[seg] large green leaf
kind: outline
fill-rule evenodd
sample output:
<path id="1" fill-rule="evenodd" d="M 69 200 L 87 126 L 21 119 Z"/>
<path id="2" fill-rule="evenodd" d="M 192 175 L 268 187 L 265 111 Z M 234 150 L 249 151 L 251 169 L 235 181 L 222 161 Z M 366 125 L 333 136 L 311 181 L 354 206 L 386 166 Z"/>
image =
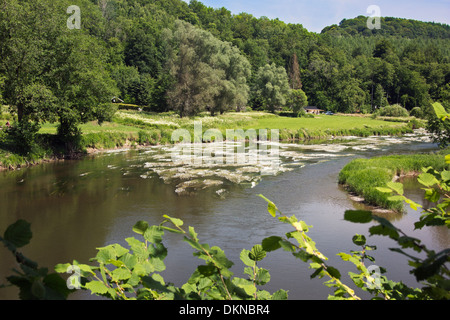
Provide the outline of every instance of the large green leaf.
<path id="1" fill-rule="evenodd" d="M 445 170 L 441 172 L 441 177 L 444 182 L 447 181 L 449 181 L 450 179 L 450 171 Z"/>
<path id="2" fill-rule="evenodd" d="M 259 268 L 256 274 L 256 281 L 258 285 L 264 285 L 270 282 L 271 277 L 269 271 L 265 269 L 261 268 Z"/>
<path id="3" fill-rule="evenodd" d="M 128 270 L 124 268 L 117 268 L 111 272 L 113 282 L 114 281 L 128 280 L 131 276 L 131 272 Z"/>
<path id="4" fill-rule="evenodd" d="M 37 279 L 32 283 L 31 288 L 31 292 L 33 296 L 40 300 L 44 299 L 46 291 L 46 289 L 44 285 L 41 280 L 42 279 Z"/>
<path id="5" fill-rule="evenodd" d="M 100 263 L 108 264 L 110 262 L 109 261 L 117 259 L 114 248 L 111 246 L 106 246 L 108 247 L 98 248 L 98 252 L 95 259 Z"/>
<path id="6" fill-rule="evenodd" d="M 341 277 L 341 275 L 338 269 L 334 268 L 335 267 L 328 266 L 327 269 L 328 273 L 333 277 L 337 279 L 340 279 Z"/>
<path id="7" fill-rule="evenodd" d="M 353 243 L 356 245 L 360 246 L 364 246 L 366 243 L 366 239 L 364 235 L 356 234 L 352 239 Z"/>
<path id="8" fill-rule="evenodd" d="M 433 188 L 428 188 L 430 189 L 425 189 L 425 194 L 424 198 L 429 201 L 432 202 L 437 203 L 440 199 L 441 195 L 438 191 Z"/>
<path id="9" fill-rule="evenodd" d="M 254 266 L 254 261 L 249 258 L 250 251 L 246 249 L 243 249 L 240 254 L 240 258 L 242 262 L 246 265 L 251 267 Z"/>
<path id="10" fill-rule="evenodd" d="M 440 268 L 446 263 L 450 262 L 450 249 L 446 249 L 441 252 L 429 258 L 419 267 L 413 271 L 413 272 L 416 277 L 417 281 L 425 280 L 429 278 L 438 273 Z"/>
<path id="11" fill-rule="evenodd" d="M 104 283 L 99 281 L 91 281 L 84 286 L 94 294 L 104 294 L 108 292 L 108 289 Z"/>
<path id="12" fill-rule="evenodd" d="M 135 255 L 128 253 L 127 253 L 120 257 L 120 262 L 129 269 L 133 269 L 136 264 L 138 263 L 138 259 Z M 116 266 L 120 267 L 122 266 L 118 264 Z"/>
<path id="13" fill-rule="evenodd" d="M 418 178 L 418 182 L 427 187 L 430 187 L 434 185 L 439 183 L 435 176 L 429 173 L 423 173 L 425 174 L 421 174 Z"/>
<path id="14" fill-rule="evenodd" d="M 435 112 L 438 118 L 442 119 L 440 120 L 445 120 L 449 118 L 450 118 L 450 114 L 446 111 L 442 104 L 441 104 L 437 102 L 432 105 Z"/>
<path id="15" fill-rule="evenodd" d="M 274 217 L 276 217 L 276 213 L 278 210 L 278 209 L 275 204 L 264 196 L 262 195 L 258 195 L 262 198 L 268 203 L 268 208 L 267 208 L 269 213 Z"/>
<path id="16" fill-rule="evenodd" d="M 445 156 L 445 160 L 447 164 L 450 164 L 450 154 Z"/>
<path id="17" fill-rule="evenodd" d="M 156 272 L 161 272 L 165 270 L 166 268 L 166 267 L 164 263 L 161 259 L 157 258 L 151 258 L 149 261 L 150 263 L 153 267 Z"/>
<path id="18" fill-rule="evenodd" d="M 126 248 L 125 248 L 119 244 L 114 244 L 113 246 L 115 253 L 116 256 L 119 257 L 120 257 L 129 252 L 130 251 Z"/>
<path id="19" fill-rule="evenodd" d="M 275 236 L 270 236 L 272 237 L 265 238 L 262 242 L 262 246 L 265 251 L 268 252 L 274 251 L 279 249 L 280 248 L 281 248 L 280 242 L 282 239 L 281 237 Z"/>
<path id="20" fill-rule="evenodd" d="M 287 300 L 288 298 L 288 292 L 284 290 L 280 289 L 272 295 L 272 300 Z"/>
<path id="21" fill-rule="evenodd" d="M 371 235 L 381 235 L 388 236 L 393 239 L 396 240 L 399 238 L 399 234 L 397 229 L 387 220 L 383 218 L 379 218 L 375 216 L 374 215 L 374 219 L 381 223 L 380 224 L 376 226 L 370 227 L 369 231 Z"/>
<path id="22" fill-rule="evenodd" d="M 232 282 L 233 282 L 234 285 L 244 290 L 246 294 L 250 296 L 254 294 L 255 293 L 257 289 L 252 282 L 246 279 L 238 278 L 234 278 Z"/>
<path id="23" fill-rule="evenodd" d="M 402 183 L 394 182 L 388 182 L 387 185 L 390 188 L 400 195 L 402 195 L 404 194 L 404 190 L 403 185 Z"/>
<path id="24" fill-rule="evenodd" d="M 4 239 L 9 243 L 6 243 L 15 247 L 15 248 L 19 248 L 29 244 L 32 237 L 31 224 L 24 220 L 18 220 L 7 228 L 4 234 Z"/>
<path id="25" fill-rule="evenodd" d="M 373 217 L 371 212 L 370 211 L 356 210 L 349 210 L 345 212 L 344 217 L 345 220 L 350 222 L 359 223 L 368 223 L 372 221 Z"/>
<path id="26" fill-rule="evenodd" d="M 180 227 L 185 223 L 180 219 L 170 217 L 170 216 L 165 215 L 162 217 L 169 219 L 175 226 Z"/>
<path id="27" fill-rule="evenodd" d="M 263 260 L 266 256 L 266 251 L 264 251 L 262 246 L 260 245 L 255 245 L 252 249 L 249 254 L 249 258 L 254 261 L 259 261 Z"/>
<path id="28" fill-rule="evenodd" d="M 65 280 L 56 273 L 51 273 L 44 277 L 43 282 L 46 288 L 46 294 L 45 298 L 48 300 L 63 300 L 67 298 L 71 291 L 67 286 L 66 280 Z"/>
<path id="29" fill-rule="evenodd" d="M 210 253 L 212 256 L 213 260 L 217 266 L 218 265 L 222 270 L 222 268 L 225 269 L 230 268 L 233 266 L 233 262 L 229 260 L 226 256 L 224 251 L 220 248 L 216 246 L 214 246 L 213 248 L 212 246 Z"/>
<path id="30" fill-rule="evenodd" d="M 389 188 L 381 187 L 376 187 L 377 190 L 383 193 L 392 193 L 393 190 Z"/>
<path id="31" fill-rule="evenodd" d="M 146 230 L 148 229 L 149 225 L 147 222 L 143 221 L 139 221 L 133 226 L 132 230 L 137 233 L 143 235 Z"/>
<path id="32" fill-rule="evenodd" d="M 151 226 L 146 229 L 144 233 L 144 239 L 150 242 L 151 243 L 159 243 L 162 241 L 162 237 L 164 234 L 164 232 L 160 227 L 156 226 Z"/>

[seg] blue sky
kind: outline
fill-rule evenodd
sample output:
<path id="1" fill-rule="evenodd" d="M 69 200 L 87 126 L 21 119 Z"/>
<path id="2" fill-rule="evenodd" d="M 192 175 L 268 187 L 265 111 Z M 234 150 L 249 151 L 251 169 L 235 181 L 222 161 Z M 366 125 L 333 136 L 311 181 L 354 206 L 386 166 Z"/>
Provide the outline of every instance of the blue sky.
<path id="1" fill-rule="evenodd" d="M 249 13 L 257 17 L 265 16 L 272 19 L 277 18 L 288 23 L 297 23 L 301 24 L 310 31 L 319 32 L 328 25 L 337 24 L 344 18 L 353 18 L 359 15 L 368 16 L 372 14 L 367 12 L 368 7 L 372 5 L 377 5 L 380 9 L 382 16 L 406 18 L 424 21 L 432 21 L 441 23 L 450 24 L 450 0 L 269 0 L 199 0 L 207 6 L 215 8 L 225 7 L 234 14 L 244 12 Z"/>

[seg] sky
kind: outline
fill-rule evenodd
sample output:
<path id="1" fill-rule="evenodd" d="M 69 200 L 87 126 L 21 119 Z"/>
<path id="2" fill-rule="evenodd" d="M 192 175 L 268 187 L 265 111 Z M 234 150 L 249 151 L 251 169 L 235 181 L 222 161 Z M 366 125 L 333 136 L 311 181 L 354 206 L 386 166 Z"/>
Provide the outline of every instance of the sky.
<path id="1" fill-rule="evenodd" d="M 450 24 L 450 0 L 269 0 L 198 0 L 209 7 L 218 8 L 224 7 L 229 10 L 234 14 L 245 12 L 257 17 L 265 16 L 271 19 L 278 18 L 287 23 L 301 24 L 309 31 L 320 33 L 324 27 L 334 24 L 339 24 L 344 18 L 349 19 L 354 18 L 360 15 L 369 16 L 375 15 L 373 11 L 368 11 L 369 6 L 375 5 L 379 7 L 381 16 L 386 17 L 390 17 L 405 18 L 429 22 L 434 22 Z"/>

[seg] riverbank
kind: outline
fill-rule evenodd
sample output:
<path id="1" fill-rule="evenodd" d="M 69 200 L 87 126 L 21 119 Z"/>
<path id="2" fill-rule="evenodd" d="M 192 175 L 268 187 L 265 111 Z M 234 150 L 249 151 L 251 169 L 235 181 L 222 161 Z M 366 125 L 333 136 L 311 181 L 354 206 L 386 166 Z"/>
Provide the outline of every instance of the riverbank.
<path id="1" fill-rule="evenodd" d="M 169 113 L 156 114 L 131 110 L 120 110 L 112 121 L 99 125 L 94 121 L 81 126 L 82 136 L 80 142 L 78 155 L 88 154 L 99 151 L 160 145 L 172 144 L 172 132 L 177 129 L 186 129 L 193 132 L 195 122 L 201 122 L 203 134 L 207 129 L 218 129 L 225 138 L 227 130 L 232 130 L 267 129 L 270 138 L 270 130 L 279 129 L 279 139 L 284 142 L 297 142 L 324 139 L 330 139 L 348 136 L 364 137 L 373 136 L 399 136 L 410 133 L 424 124 L 413 118 L 395 119 L 386 121 L 390 119 L 373 119 L 369 117 L 356 117 L 348 115 L 342 115 L 330 116 L 322 115 L 311 118 L 292 118 L 264 112 L 234 112 L 212 117 L 204 113 L 194 118 L 181 118 L 175 114 Z M 35 165 L 44 162 L 61 160 L 68 157 L 62 151 L 54 152 L 55 147 L 47 143 L 25 155 L 16 153 L 2 148 L 0 143 L 0 170 L 8 170 Z M 40 135 L 55 136 L 57 128 L 56 124 L 44 124 L 39 133 Z"/>
<path id="2" fill-rule="evenodd" d="M 450 149 L 446 149 L 435 153 L 425 154 L 403 155 L 384 156 L 367 159 L 356 159 L 347 164 L 341 171 L 339 175 L 339 184 L 343 186 L 355 200 L 376 209 L 388 210 L 394 212 L 400 212 L 404 209 L 402 201 L 391 201 L 387 199 L 392 195 L 378 191 L 376 187 L 385 187 L 388 182 L 393 181 L 397 181 L 407 176 L 416 176 L 421 173 L 423 168 L 431 166 L 437 170 L 450 170 L 450 165 L 445 162 L 445 155 L 450 154 Z"/>

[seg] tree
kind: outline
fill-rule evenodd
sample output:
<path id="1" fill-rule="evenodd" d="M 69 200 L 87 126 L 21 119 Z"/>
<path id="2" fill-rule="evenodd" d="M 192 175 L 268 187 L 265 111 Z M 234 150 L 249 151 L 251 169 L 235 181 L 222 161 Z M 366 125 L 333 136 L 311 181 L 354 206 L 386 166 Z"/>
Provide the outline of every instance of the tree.
<path id="1" fill-rule="evenodd" d="M 1 0 L 0 5 L 1 9 L 0 14 L 0 54 L 1 58 L 0 72 L 5 75 L 4 96 L 7 104 L 15 107 L 19 122 L 21 122 L 26 116 L 23 103 L 25 103 L 25 99 L 19 100 L 25 95 L 24 90 L 31 87 L 34 81 L 41 80 L 36 78 L 41 76 L 48 64 L 51 57 L 52 42 L 62 31 L 57 20 L 58 15 L 54 4 L 44 0 L 30 1 L 24 1 L 20 2 L 16 0 L 11 1 Z"/>
<path id="2" fill-rule="evenodd" d="M 130 33 L 129 39 L 127 40 L 124 55 L 125 53 L 125 62 L 127 65 L 137 67 L 140 73 L 148 73 L 152 75 L 156 75 L 160 68 L 157 57 L 158 57 L 158 49 L 156 46 L 156 39 L 154 35 L 155 31 L 153 30 L 145 30 L 146 26 L 137 25 Z"/>
<path id="3" fill-rule="evenodd" d="M 66 11 L 70 1 L 30 0 L 20 1 L 1 0 L 0 23 L 0 73 L 5 74 L 5 99 L 17 114 L 19 127 L 24 128 L 30 123 L 38 124 L 45 121 L 59 121 L 58 135 L 66 141 L 79 132 L 77 125 L 84 122 L 97 119 L 101 121 L 105 119 L 105 115 L 110 115 L 111 107 L 108 103 L 117 91 L 115 84 L 106 68 L 106 49 L 100 40 L 89 35 L 86 30 L 68 29 L 66 23 L 67 18 Z M 90 2 L 80 2 L 86 12 L 95 8 Z M 39 130 L 38 126 L 32 125 L 33 130 Z"/>
<path id="4" fill-rule="evenodd" d="M 243 107 L 245 107 L 249 96 L 249 88 L 247 80 L 251 75 L 251 66 L 249 62 L 240 52 L 236 47 L 232 47 L 228 43 L 222 42 L 218 44 L 218 49 L 215 55 L 211 57 L 212 63 L 217 69 L 225 71 L 218 84 L 219 88 L 218 94 L 213 99 L 213 103 L 210 107 L 210 111 L 213 116 L 217 112 L 223 113 L 233 108 L 239 110 Z"/>
<path id="5" fill-rule="evenodd" d="M 58 38 L 55 44 L 55 52 L 58 58 L 46 77 L 49 84 L 58 100 L 58 106 L 56 113 L 59 120 L 58 134 L 64 141 L 68 142 L 67 147 L 73 151 L 76 146 L 73 141 L 80 133 L 77 125 L 94 120 L 109 120 L 104 116 L 115 112 L 110 100 L 119 93 L 115 82 L 106 68 L 106 52 L 104 46 L 88 35 L 82 33 L 64 34 Z"/>
<path id="6" fill-rule="evenodd" d="M 253 94 L 260 97 L 264 107 L 271 112 L 275 112 L 276 109 L 286 104 L 286 100 L 289 93 L 289 82 L 285 67 L 277 67 L 274 63 L 260 68 L 255 77 L 255 81 L 253 89 Z"/>
<path id="7" fill-rule="evenodd" d="M 304 107 L 308 106 L 308 100 L 306 95 L 304 91 L 300 89 L 296 89 L 298 90 L 290 90 L 290 95 L 289 100 L 290 106 L 293 112 L 298 115 Z"/>
<path id="8" fill-rule="evenodd" d="M 124 103 L 132 104 L 136 104 L 135 87 L 139 85 L 140 81 L 140 75 L 138 70 L 136 67 L 128 66 L 123 64 L 112 67 L 111 76 L 116 82 L 120 94 L 120 98 L 126 102 Z"/>
<path id="9" fill-rule="evenodd" d="M 295 90 L 302 89 L 302 84 L 300 76 L 300 69 L 298 61 L 298 58 L 296 53 L 295 52 L 291 58 L 289 72 L 290 88 Z"/>
<path id="10" fill-rule="evenodd" d="M 172 45 L 169 49 L 168 69 L 173 79 L 173 85 L 167 94 L 169 106 L 178 112 L 181 117 L 194 115 L 207 109 L 214 115 L 215 112 L 224 112 L 232 107 L 241 106 L 246 104 L 249 91 L 247 81 L 251 71 L 249 62 L 240 54 L 239 50 L 226 43 L 215 38 L 211 33 L 202 30 L 182 21 L 177 21 L 173 33 L 167 31 L 167 37 L 171 39 Z"/>
<path id="11" fill-rule="evenodd" d="M 337 96 L 340 101 L 339 106 L 340 110 L 337 111 L 343 112 L 347 112 L 352 113 L 361 111 L 361 107 L 365 104 L 366 100 L 366 92 L 360 88 L 360 82 L 356 79 L 351 79 L 347 81 L 340 83 L 340 89 L 338 92 Z"/>
<path id="12" fill-rule="evenodd" d="M 373 95 L 373 103 L 376 108 L 380 108 L 384 107 L 388 105 L 388 101 L 387 100 L 385 91 L 381 84 L 378 83 L 375 88 Z"/>
<path id="13" fill-rule="evenodd" d="M 415 107 L 419 107 L 424 108 L 429 104 L 430 100 L 429 90 L 429 86 L 423 76 L 418 72 L 410 68 L 405 65 L 401 65 L 398 70 L 398 76 L 399 82 L 398 87 L 399 91 L 399 95 L 403 101 L 400 101 L 402 105 L 403 105 L 409 110 Z"/>
<path id="14" fill-rule="evenodd" d="M 201 41 L 201 36 L 208 33 L 195 28 L 187 23 L 177 21 L 174 33 L 170 35 L 173 40 L 172 55 L 168 62 L 168 66 L 169 72 L 173 78 L 173 86 L 167 93 L 168 103 L 171 108 L 179 113 L 180 117 L 194 115 L 205 109 L 205 106 L 212 103 L 212 97 L 216 94 L 213 90 L 218 88 L 213 84 L 218 80 L 217 75 L 212 67 L 200 59 L 200 47 L 196 44 Z"/>

